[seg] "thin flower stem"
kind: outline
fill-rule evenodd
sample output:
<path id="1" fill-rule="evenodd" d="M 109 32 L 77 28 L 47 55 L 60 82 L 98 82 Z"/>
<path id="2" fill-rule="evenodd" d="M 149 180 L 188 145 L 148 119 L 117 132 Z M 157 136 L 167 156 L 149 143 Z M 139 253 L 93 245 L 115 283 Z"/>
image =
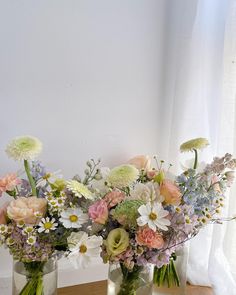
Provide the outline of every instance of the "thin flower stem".
<path id="1" fill-rule="evenodd" d="M 31 174 L 30 171 L 30 169 L 29 164 L 27 160 L 24 160 L 24 166 L 29 182 L 32 189 L 32 194 L 33 196 L 37 196 L 36 184 L 35 183 L 34 179 Z"/>
<path id="2" fill-rule="evenodd" d="M 198 164 L 198 153 L 196 149 L 193 149 L 194 153 L 195 153 L 195 157 L 193 169 L 196 169 Z"/>

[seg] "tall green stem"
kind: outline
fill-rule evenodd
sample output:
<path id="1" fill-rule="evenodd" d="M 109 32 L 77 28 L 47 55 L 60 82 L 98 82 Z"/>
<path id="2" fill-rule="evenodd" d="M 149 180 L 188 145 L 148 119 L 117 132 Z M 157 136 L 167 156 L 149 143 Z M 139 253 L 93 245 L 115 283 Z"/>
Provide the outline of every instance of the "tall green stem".
<path id="1" fill-rule="evenodd" d="M 193 169 L 196 169 L 198 164 L 198 154 L 196 149 L 193 149 L 194 153 L 195 153 L 195 157 Z"/>
<path id="2" fill-rule="evenodd" d="M 34 180 L 30 172 L 30 169 L 29 164 L 27 160 L 24 160 L 24 165 L 25 169 L 30 185 L 32 189 L 32 195 L 37 196 L 37 194 L 36 185 Z"/>

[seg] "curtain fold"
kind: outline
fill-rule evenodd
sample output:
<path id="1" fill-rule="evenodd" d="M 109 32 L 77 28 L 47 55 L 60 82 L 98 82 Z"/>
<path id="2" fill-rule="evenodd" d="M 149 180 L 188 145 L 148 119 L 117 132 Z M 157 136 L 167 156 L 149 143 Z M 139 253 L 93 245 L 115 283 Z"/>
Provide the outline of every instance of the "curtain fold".
<path id="1" fill-rule="evenodd" d="M 160 122 L 159 135 L 160 147 L 159 154 L 161 158 L 168 158 L 172 162 L 176 163 L 176 158 L 183 162 L 186 156 L 179 156 L 178 146 L 184 141 L 196 137 L 207 137 L 212 146 L 201 154 L 201 160 L 210 161 L 215 154 L 222 155 L 226 152 L 233 152 L 236 156 L 235 143 L 235 87 L 236 83 L 235 72 L 236 58 L 235 54 L 236 34 L 235 28 L 236 18 L 236 0 L 201 0 L 197 1 L 179 0 L 174 1 L 170 0 L 168 4 L 169 13 L 166 21 L 167 37 L 165 52 L 166 67 L 163 77 L 163 89 L 162 108 L 159 116 Z M 236 255 L 236 241 L 232 242 L 226 239 L 236 230 L 235 225 L 207 226 L 195 239 L 190 242 L 190 251 L 188 269 L 188 279 L 192 284 L 207 285 L 212 285 L 216 295 L 236 295 L 236 286 L 234 274 Z M 229 204 L 225 205 L 223 214 L 227 215 L 231 213 L 229 209 L 236 205 L 235 198 L 231 194 Z"/>

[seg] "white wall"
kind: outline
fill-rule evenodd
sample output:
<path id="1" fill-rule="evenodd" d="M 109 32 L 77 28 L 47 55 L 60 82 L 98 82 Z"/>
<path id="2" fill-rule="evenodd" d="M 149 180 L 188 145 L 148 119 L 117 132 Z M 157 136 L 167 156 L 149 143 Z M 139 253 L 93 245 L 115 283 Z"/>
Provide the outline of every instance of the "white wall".
<path id="1" fill-rule="evenodd" d="M 156 130 L 163 127 L 158 125 L 158 99 L 161 95 L 162 73 L 162 49 L 164 34 L 165 0 L 69 0 L 56 0 L 26 1 L 0 0 L 0 97 L 1 107 L 0 124 L 1 128 L 0 155 L 0 176 L 19 167 L 5 156 L 4 149 L 8 141 L 16 135 L 30 134 L 38 137 L 44 142 L 44 150 L 41 158 L 52 171 L 62 168 L 66 177 L 83 170 L 85 159 L 102 157 L 104 165 L 116 164 L 127 160 L 130 156 L 141 153 L 156 153 L 158 143 Z M 0 255 L 0 277 L 9 277 L 11 269 L 11 259 L 1 250 Z M 94 280 L 105 274 L 106 268 L 100 273 L 94 268 L 87 280 Z M 71 278 L 70 284 L 86 281 L 85 277 Z M 2 289 L 5 281 L 0 279 L 0 285 Z M 62 285 L 67 284 L 64 279 Z"/>

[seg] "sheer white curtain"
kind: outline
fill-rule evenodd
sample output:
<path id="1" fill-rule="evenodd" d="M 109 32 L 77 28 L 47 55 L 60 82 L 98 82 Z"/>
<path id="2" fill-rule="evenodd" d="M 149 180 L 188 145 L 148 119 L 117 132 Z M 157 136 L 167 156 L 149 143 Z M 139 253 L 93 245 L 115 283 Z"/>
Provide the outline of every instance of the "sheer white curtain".
<path id="1" fill-rule="evenodd" d="M 163 78 L 163 91 L 162 106 L 160 114 L 159 142 L 161 157 L 170 159 L 174 163 L 179 157 L 178 147 L 180 143 L 188 139 L 201 136 L 208 138 L 211 144 L 210 149 L 201 155 L 203 160 L 211 160 L 214 155 L 223 153 L 227 151 L 236 153 L 234 147 L 235 139 L 235 94 L 236 78 L 235 74 L 236 58 L 236 0 L 169 0 L 166 26 L 168 39 L 166 44 L 165 71 Z M 235 224 L 220 226 L 208 226 L 198 237 L 191 241 L 188 269 L 188 278 L 191 283 L 203 285 L 212 285 L 216 295 L 236 295 L 236 284 L 233 275 L 236 268 L 236 238 L 234 241 Z M 235 197 L 231 194 L 230 201 L 230 208 L 236 212 Z M 230 214 L 227 203 L 223 214 Z"/>

